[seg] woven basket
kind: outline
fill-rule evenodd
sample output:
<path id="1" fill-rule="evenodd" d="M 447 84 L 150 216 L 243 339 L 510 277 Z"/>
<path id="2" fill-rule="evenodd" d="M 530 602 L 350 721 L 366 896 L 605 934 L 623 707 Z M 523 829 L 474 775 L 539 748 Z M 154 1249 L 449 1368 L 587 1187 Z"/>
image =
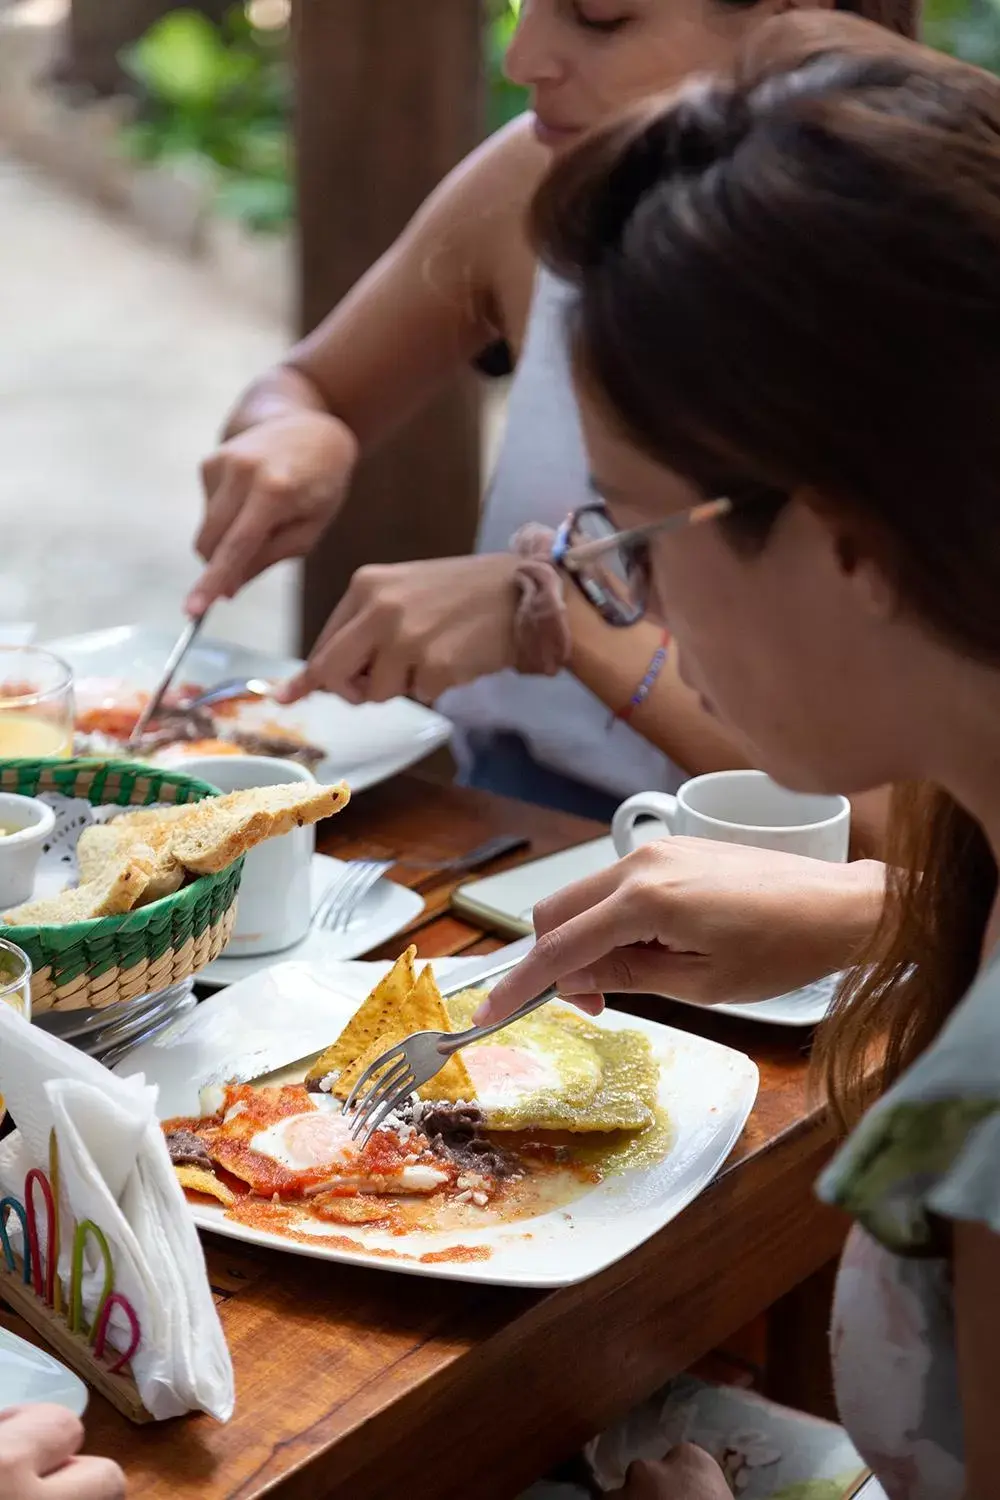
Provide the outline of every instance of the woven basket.
<path id="1" fill-rule="evenodd" d="M 243 859 L 217 874 L 200 877 L 177 892 L 127 914 L 62 925 L 2 927 L 2 934 L 29 954 L 33 967 L 32 1006 L 34 1015 L 50 1010 L 98 1009 L 161 990 L 190 977 L 218 957 L 227 944 L 232 929 Z M 184 774 L 126 762 L 86 760 L 0 760 L 0 790 L 32 796 L 47 792 L 89 800 L 94 805 L 138 806 L 157 803 L 191 803 L 216 794 L 216 788 Z"/>

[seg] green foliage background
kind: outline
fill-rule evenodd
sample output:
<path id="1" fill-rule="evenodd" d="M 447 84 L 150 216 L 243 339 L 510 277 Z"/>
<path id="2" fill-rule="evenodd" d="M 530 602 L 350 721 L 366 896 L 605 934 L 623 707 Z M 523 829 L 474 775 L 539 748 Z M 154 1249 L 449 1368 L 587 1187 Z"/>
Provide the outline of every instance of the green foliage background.
<path id="1" fill-rule="evenodd" d="M 182 9 L 171 12 L 122 57 L 124 67 L 134 81 L 140 100 L 140 116 L 127 135 L 128 149 L 148 162 L 194 158 L 208 165 L 217 177 L 219 206 L 258 232 L 283 231 L 294 216 L 289 121 L 292 99 L 286 32 L 256 30 L 238 2 L 220 30 L 198 12 Z M 1000 0 L 926 0 L 923 33 L 929 44 L 1000 74 Z M 525 109 L 526 95 L 503 76 L 503 56 L 515 28 L 520 0 L 484 0 L 484 47 L 488 82 L 487 127 L 492 133 Z M 420 5 L 415 2 L 413 26 L 418 28 Z"/>

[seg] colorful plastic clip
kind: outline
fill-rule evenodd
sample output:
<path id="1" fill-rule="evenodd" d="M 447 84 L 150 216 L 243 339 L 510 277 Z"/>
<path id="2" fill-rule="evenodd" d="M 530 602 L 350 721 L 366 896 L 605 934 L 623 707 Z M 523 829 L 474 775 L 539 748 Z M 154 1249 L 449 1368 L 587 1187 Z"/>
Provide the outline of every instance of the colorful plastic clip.
<path id="1" fill-rule="evenodd" d="M 79 1222 L 74 1235 L 71 1268 L 69 1327 L 72 1332 L 89 1334 L 92 1341 L 105 1306 L 113 1291 L 113 1264 L 109 1247 L 103 1231 L 90 1219 Z M 88 1234 L 92 1235 L 102 1254 L 105 1269 L 104 1282 L 91 1330 L 87 1330 L 84 1325 L 83 1308 L 83 1257 Z"/>
<path id="2" fill-rule="evenodd" d="M 25 1199 L 27 1212 L 28 1232 L 32 1261 L 32 1282 L 37 1295 L 45 1298 L 47 1305 L 52 1306 L 56 1264 L 53 1248 L 55 1236 L 55 1210 L 52 1190 L 47 1176 L 40 1169 L 34 1168 L 27 1173 L 25 1180 Z M 40 1245 L 34 1195 L 34 1188 L 36 1184 L 41 1188 L 46 1214 L 46 1237 L 47 1259 L 43 1288 L 43 1258 Z"/>
<path id="3" fill-rule="evenodd" d="M 0 1242 L 8 1270 L 12 1272 L 17 1268 L 16 1258 L 10 1245 L 7 1227 L 7 1215 L 10 1210 L 16 1213 L 21 1225 L 24 1247 L 23 1254 L 23 1279 L 26 1284 L 31 1284 L 31 1248 L 28 1225 L 28 1217 L 22 1203 L 11 1195 L 0 1200 Z"/>
<path id="4" fill-rule="evenodd" d="M 138 1318 L 132 1305 L 127 1298 L 117 1292 L 112 1292 L 104 1302 L 99 1315 L 95 1322 L 93 1341 L 95 1357 L 100 1359 L 104 1353 L 111 1314 L 114 1306 L 120 1307 L 131 1325 L 131 1340 L 127 1349 L 109 1368 L 109 1373 L 117 1373 L 130 1361 L 138 1349 L 141 1341 L 141 1330 Z"/>

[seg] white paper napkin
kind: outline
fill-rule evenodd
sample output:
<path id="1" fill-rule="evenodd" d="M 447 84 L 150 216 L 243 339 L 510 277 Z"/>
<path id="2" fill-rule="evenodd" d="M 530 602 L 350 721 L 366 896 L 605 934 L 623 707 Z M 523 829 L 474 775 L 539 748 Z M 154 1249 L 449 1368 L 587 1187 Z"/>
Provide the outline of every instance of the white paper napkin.
<path id="1" fill-rule="evenodd" d="M 89 1218 L 103 1230 L 112 1253 L 116 1289 L 130 1301 L 139 1319 L 143 1339 L 130 1364 L 144 1405 L 160 1420 L 199 1408 L 225 1422 L 232 1414 L 235 1399 L 232 1363 L 209 1286 L 203 1252 L 182 1190 L 173 1171 L 156 1112 L 157 1090 L 140 1077 L 118 1079 L 94 1060 L 0 1005 L 0 1088 L 19 1129 L 0 1146 L 0 1183 L 5 1191 L 23 1199 L 25 1173 L 33 1166 L 48 1170 L 50 1131 L 54 1126 L 58 1140 L 62 1205 L 76 1222 Z M 83 1292 L 88 1319 L 92 1317 L 101 1293 L 104 1266 L 91 1251 Z M 127 1325 L 116 1309 L 110 1323 L 109 1342 L 123 1348 Z M 72 1246 L 64 1235 L 60 1248 L 59 1273 L 68 1289 Z"/>

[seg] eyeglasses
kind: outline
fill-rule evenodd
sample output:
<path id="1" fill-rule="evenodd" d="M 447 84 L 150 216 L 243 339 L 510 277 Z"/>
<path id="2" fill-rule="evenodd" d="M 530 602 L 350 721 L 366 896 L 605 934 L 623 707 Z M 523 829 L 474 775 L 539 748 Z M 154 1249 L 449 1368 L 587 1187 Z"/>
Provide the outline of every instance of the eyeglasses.
<path id="1" fill-rule="evenodd" d="M 618 531 L 601 503 L 578 508 L 559 528 L 550 554 L 552 563 L 565 571 L 590 604 L 610 626 L 625 627 L 635 624 L 647 611 L 651 577 L 649 539 L 656 534 L 683 530 L 731 513 L 735 506 L 728 497 L 705 501 L 655 523 Z"/>

